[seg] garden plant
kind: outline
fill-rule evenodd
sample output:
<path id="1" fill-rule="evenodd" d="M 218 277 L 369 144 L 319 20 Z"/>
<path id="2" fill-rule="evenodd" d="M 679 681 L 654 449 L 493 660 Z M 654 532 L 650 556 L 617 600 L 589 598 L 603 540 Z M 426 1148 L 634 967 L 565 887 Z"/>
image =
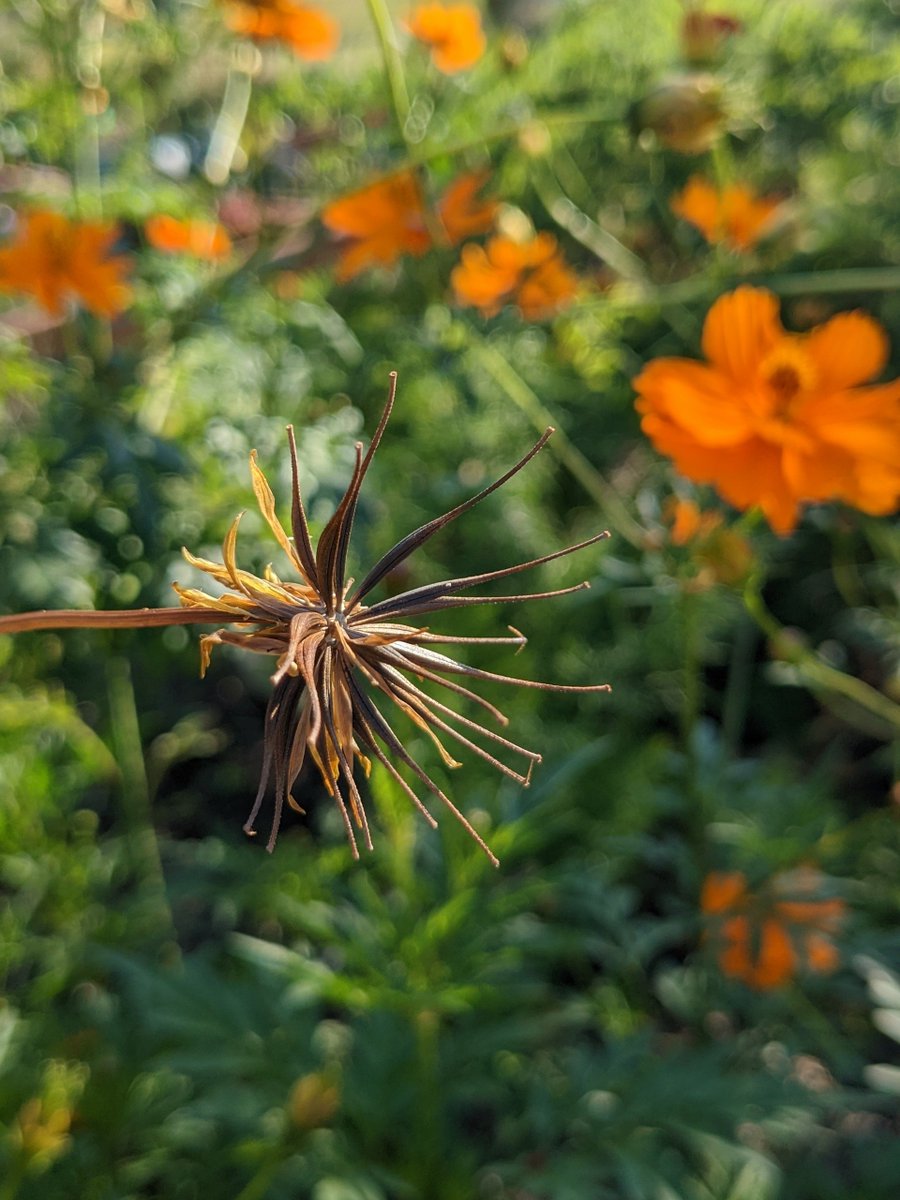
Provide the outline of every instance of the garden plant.
<path id="1" fill-rule="evenodd" d="M 893 1200 L 900 1188 L 900 782 L 900 381 L 900 48 L 895 0 L 490 0 L 484 4 L 390 0 L 10 0 L 0 25 L 0 1200 Z"/>

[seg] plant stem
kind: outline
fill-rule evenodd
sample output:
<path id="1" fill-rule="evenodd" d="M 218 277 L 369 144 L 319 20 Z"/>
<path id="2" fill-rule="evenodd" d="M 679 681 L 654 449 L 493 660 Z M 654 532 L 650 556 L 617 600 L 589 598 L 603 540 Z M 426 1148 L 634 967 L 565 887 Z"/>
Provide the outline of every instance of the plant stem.
<path id="1" fill-rule="evenodd" d="M 284 1154 L 280 1145 L 277 1145 L 263 1161 L 259 1168 L 246 1185 L 235 1198 L 235 1200 L 264 1200 L 268 1193 L 271 1184 L 283 1161 Z"/>
<path id="2" fill-rule="evenodd" d="M 214 185 L 223 185 L 229 177 L 249 107 L 254 69 L 258 66 L 259 52 L 254 45 L 236 45 L 232 67 L 228 75 L 221 105 L 203 166 L 204 176 Z"/>
<path id="3" fill-rule="evenodd" d="M 722 709 L 722 739 L 727 752 L 734 757 L 739 751 L 746 720 L 752 670 L 752 659 L 758 636 L 756 627 L 752 621 L 743 620 L 739 624 L 735 634 L 730 657 L 728 673 Z"/>
<path id="4" fill-rule="evenodd" d="M 838 696 L 877 718 L 888 730 L 900 732 L 900 706 L 862 680 L 834 668 L 812 651 L 799 646 L 792 646 L 790 660 L 801 678 L 812 691 L 820 690 L 827 695 Z M 758 579 L 754 578 L 747 583 L 743 597 L 747 611 L 766 636 L 777 641 L 784 632 L 784 628 L 767 608 L 760 593 Z M 885 731 L 885 736 L 892 736 Z"/>
<path id="5" fill-rule="evenodd" d="M 149 791 L 130 665 L 127 659 L 119 657 L 110 660 L 107 667 L 107 685 L 113 746 L 122 776 L 122 810 L 124 819 L 126 843 L 135 877 L 150 901 L 154 927 L 168 939 L 175 940 L 174 922 L 168 900 L 165 878 L 152 816 Z"/>
<path id="6" fill-rule="evenodd" d="M 409 96 L 393 23 L 385 0 L 367 0 L 369 12 L 377 34 L 389 89 L 394 116 L 402 141 L 407 145 L 407 124 L 410 108 Z"/>
<path id="7" fill-rule="evenodd" d="M 485 370 L 541 433 L 549 424 L 557 427 L 548 447 L 585 489 L 620 536 L 638 548 L 644 544 L 644 531 L 632 517 L 614 489 L 558 426 L 555 418 L 531 388 L 497 350 L 486 341 L 480 340 L 469 347 L 472 360 Z"/>
<path id="8" fill-rule="evenodd" d="M 45 610 L 0 616 L 0 635 L 30 632 L 47 629 L 101 628 L 136 628 L 191 624 L 248 623 L 238 616 L 215 608 L 169 608 L 122 610 Z"/>
<path id="9" fill-rule="evenodd" d="M 432 1009 L 420 1009 L 413 1017 L 416 1042 L 416 1059 L 418 1080 L 417 1135 L 415 1142 L 417 1151 L 418 1183 L 422 1195 L 427 1194 L 433 1189 L 440 1162 L 442 1145 L 440 1093 L 438 1063 L 440 1028 L 440 1014 Z"/>

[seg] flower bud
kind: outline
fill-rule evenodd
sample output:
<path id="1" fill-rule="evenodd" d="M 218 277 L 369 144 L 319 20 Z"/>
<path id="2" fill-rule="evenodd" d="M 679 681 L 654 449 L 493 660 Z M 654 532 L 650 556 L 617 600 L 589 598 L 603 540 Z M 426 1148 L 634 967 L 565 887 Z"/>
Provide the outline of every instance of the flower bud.
<path id="1" fill-rule="evenodd" d="M 698 154 L 709 150 L 725 126 L 720 85 L 712 76 L 704 74 L 691 74 L 666 80 L 637 103 L 633 115 L 634 125 L 638 135 L 649 131 L 667 148 L 686 154 Z"/>
<path id="2" fill-rule="evenodd" d="M 694 10 L 686 13 L 683 19 L 680 32 L 682 56 L 690 65 L 697 66 L 712 64 L 720 59 L 730 38 L 741 31 L 743 27 L 741 22 L 735 18 L 727 15 Z"/>
<path id="3" fill-rule="evenodd" d="M 306 1074 L 297 1080 L 291 1091 L 287 1106 L 290 1120 L 298 1130 L 311 1130 L 328 1124 L 338 1109 L 340 1100 L 340 1093 L 336 1084 L 322 1072 Z"/>

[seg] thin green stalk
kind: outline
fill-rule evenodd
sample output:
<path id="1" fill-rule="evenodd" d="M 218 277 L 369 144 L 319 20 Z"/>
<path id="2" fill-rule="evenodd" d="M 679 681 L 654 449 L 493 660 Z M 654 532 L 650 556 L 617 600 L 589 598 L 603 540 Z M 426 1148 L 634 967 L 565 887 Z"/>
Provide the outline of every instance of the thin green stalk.
<path id="1" fill-rule="evenodd" d="M 149 788 L 146 772 L 130 665 L 124 657 L 111 659 L 107 668 L 107 684 L 113 745 L 122 776 L 122 805 L 126 839 L 135 875 L 149 896 L 155 911 L 154 920 L 163 934 L 174 939 L 174 923 L 168 901 L 165 879 L 152 817 Z"/>
<path id="2" fill-rule="evenodd" d="M 645 540 L 644 531 L 632 517 L 614 489 L 559 427 L 548 444 L 550 450 L 589 494 L 616 532 L 634 546 L 641 547 Z M 556 423 L 554 416 L 520 375 L 490 343 L 480 340 L 470 345 L 469 353 L 472 361 L 485 370 L 540 432 Z"/>
<path id="3" fill-rule="evenodd" d="M 416 1148 L 417 1183 L 423 1195 L 429 1194 L 435 1186 L 436 1174 L 439 1170 L 442 1150 L 441 1097 L 439 1075 L 440 1014 L 432 1009 L 421 1009 L 413 1015 L 416 1044 L 416 1063 L 418 1082 L 416 1113 L 417 1135 L 413 1142 Z"/>
<path id="4" fill-rule="evenodd" d="M 80 77 L 96 95 L 100 93 L 106 15 L 104 9 L 98 4 L 84 6 L 79 18 L 79 33 L 76 50 L 77 64 Z M 82 112 L 80 122 L 82 134 L 77 143 L 77 172 L 81 191 L 91 197 L 98 213 L 102 213 L 100 154 L 99 112 L 88 110 Z"/>
<path id="5" fill-rule="evenodd" d="M 258 50 L 252 46 L 239 45 L 235 49 L 233 63 L 228 75 L 220 109 L 211 137 L 203 168 L 204 176 L 215 185 L 225 184 L 230 174 L 249 107 L 254 69 L 258 64 Z"/>
<path id="6" fill-rule="evenodd" d="M 282 1164 L 285 1157 L 285 1152 L 279 1143 L 263 1161 L 259 1168 L 246 1185 L 235 1198 L 235 1200 L 263 1200 L 268 1195 L 270 1186 Z"/>
<path id="7" fill-rule="evenodd" d="M 844 269 L 788 275 L 778 274 L 746 274 L 716 277 L 698 276 L 670 284 L 639 283 L 632 281 L 618 285 L 613 292 L 582 301 L 571 307 L 588 311 L 592 309 L 611 306 L 620 310 L 640 309 L 650 307 L 660 308 L 713 298 L 724 290 L 742 283 L 768 288 L 781 296 L 837 294 L 851 292 L 892 292 L 900 288 L 900 267 L 873 267 Z"/>
<path id="8" fill-rule="evenodd" d="M 758 636 L 757 628 L 752 621 L 744 620 L 739 623 L 732 645 L 722 710 L 722 739 L 727 752 L 731 755 L 737 755 L 740 749 L 747 715 L 754 654 Z"/>
<path id="9" fill-rule="evenodd" d="M 537 180 L 538 196 L 552 219 L 570 235 L 622 278 L 644 284 L 648 282 L 646 267 L 642 260 L 585 213 L 564 191 L 557 173 L 548 169 L 542 181 L 539 173 Z"/>
<path id="10" fill-rule="evenodd" d="M 685 807 L 683 819 L 685 832 L 692 853 L 697 880 L 703 880 L 710 868 L 708 828 L 711 816 L 707 794 L 702 784 L 697 738 L 697 727 L 701 712 L 702 696 L 702 642 L 699 611 L 700 595 L 685 584 L 681 590 L 679 605 L 683 692 L 679 720 L 682 749 L 685 765 L 683 794 Z"/>
<path id="11" fill-rule="evenodd" d="M 26 1171 L 24 1163 L 19 1161 L 12 1167 L 7 1175 L 0 1182 L 0 1200 L 14 1200 L 18 1194 L 20 1186 L 24 1179 Z"/>
<path id="12" fill-rule="evenodd" d="M 827 696 L 838 697 L 874 716 L 882 727 L 900 734 L 900 706 L 870 685 L 831 666 L 816 654 L 802 646 L 791 645 L 790 661 L 806 685 L 815 692 L 820 691 Z M 752 578 L 745 588 L 743 597 L 746 610 L 766 636 L 775 642 L 783 641 L 784 628 L 767 608 L 761 596 L 759 578 Z"/>
<path id="13" fill-rule="evenodd" d="M 392 106 L 397 127 L 404 144 L 407 143 L 407 125 L 410 108 L 410 103 L 402 61 L 391 16 L 385 0 L 367 0 L 369 12 L 378 38 L 390 93 Z"/>

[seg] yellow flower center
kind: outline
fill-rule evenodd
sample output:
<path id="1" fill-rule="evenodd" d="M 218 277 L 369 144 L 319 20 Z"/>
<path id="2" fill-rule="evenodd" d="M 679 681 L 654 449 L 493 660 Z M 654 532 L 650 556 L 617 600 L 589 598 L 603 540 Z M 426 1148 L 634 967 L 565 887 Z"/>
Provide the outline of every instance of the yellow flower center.
<path id="1" fill-rule="evenodd" d="M 770 414 L 783 420 L 790 418 L 792 406 L 797 396 L 812 389 L 816 382 L 815 365 L 799 346 L 785 339 L 767 357 L 761 365 L 761 377 L 770 405 Z"/>

